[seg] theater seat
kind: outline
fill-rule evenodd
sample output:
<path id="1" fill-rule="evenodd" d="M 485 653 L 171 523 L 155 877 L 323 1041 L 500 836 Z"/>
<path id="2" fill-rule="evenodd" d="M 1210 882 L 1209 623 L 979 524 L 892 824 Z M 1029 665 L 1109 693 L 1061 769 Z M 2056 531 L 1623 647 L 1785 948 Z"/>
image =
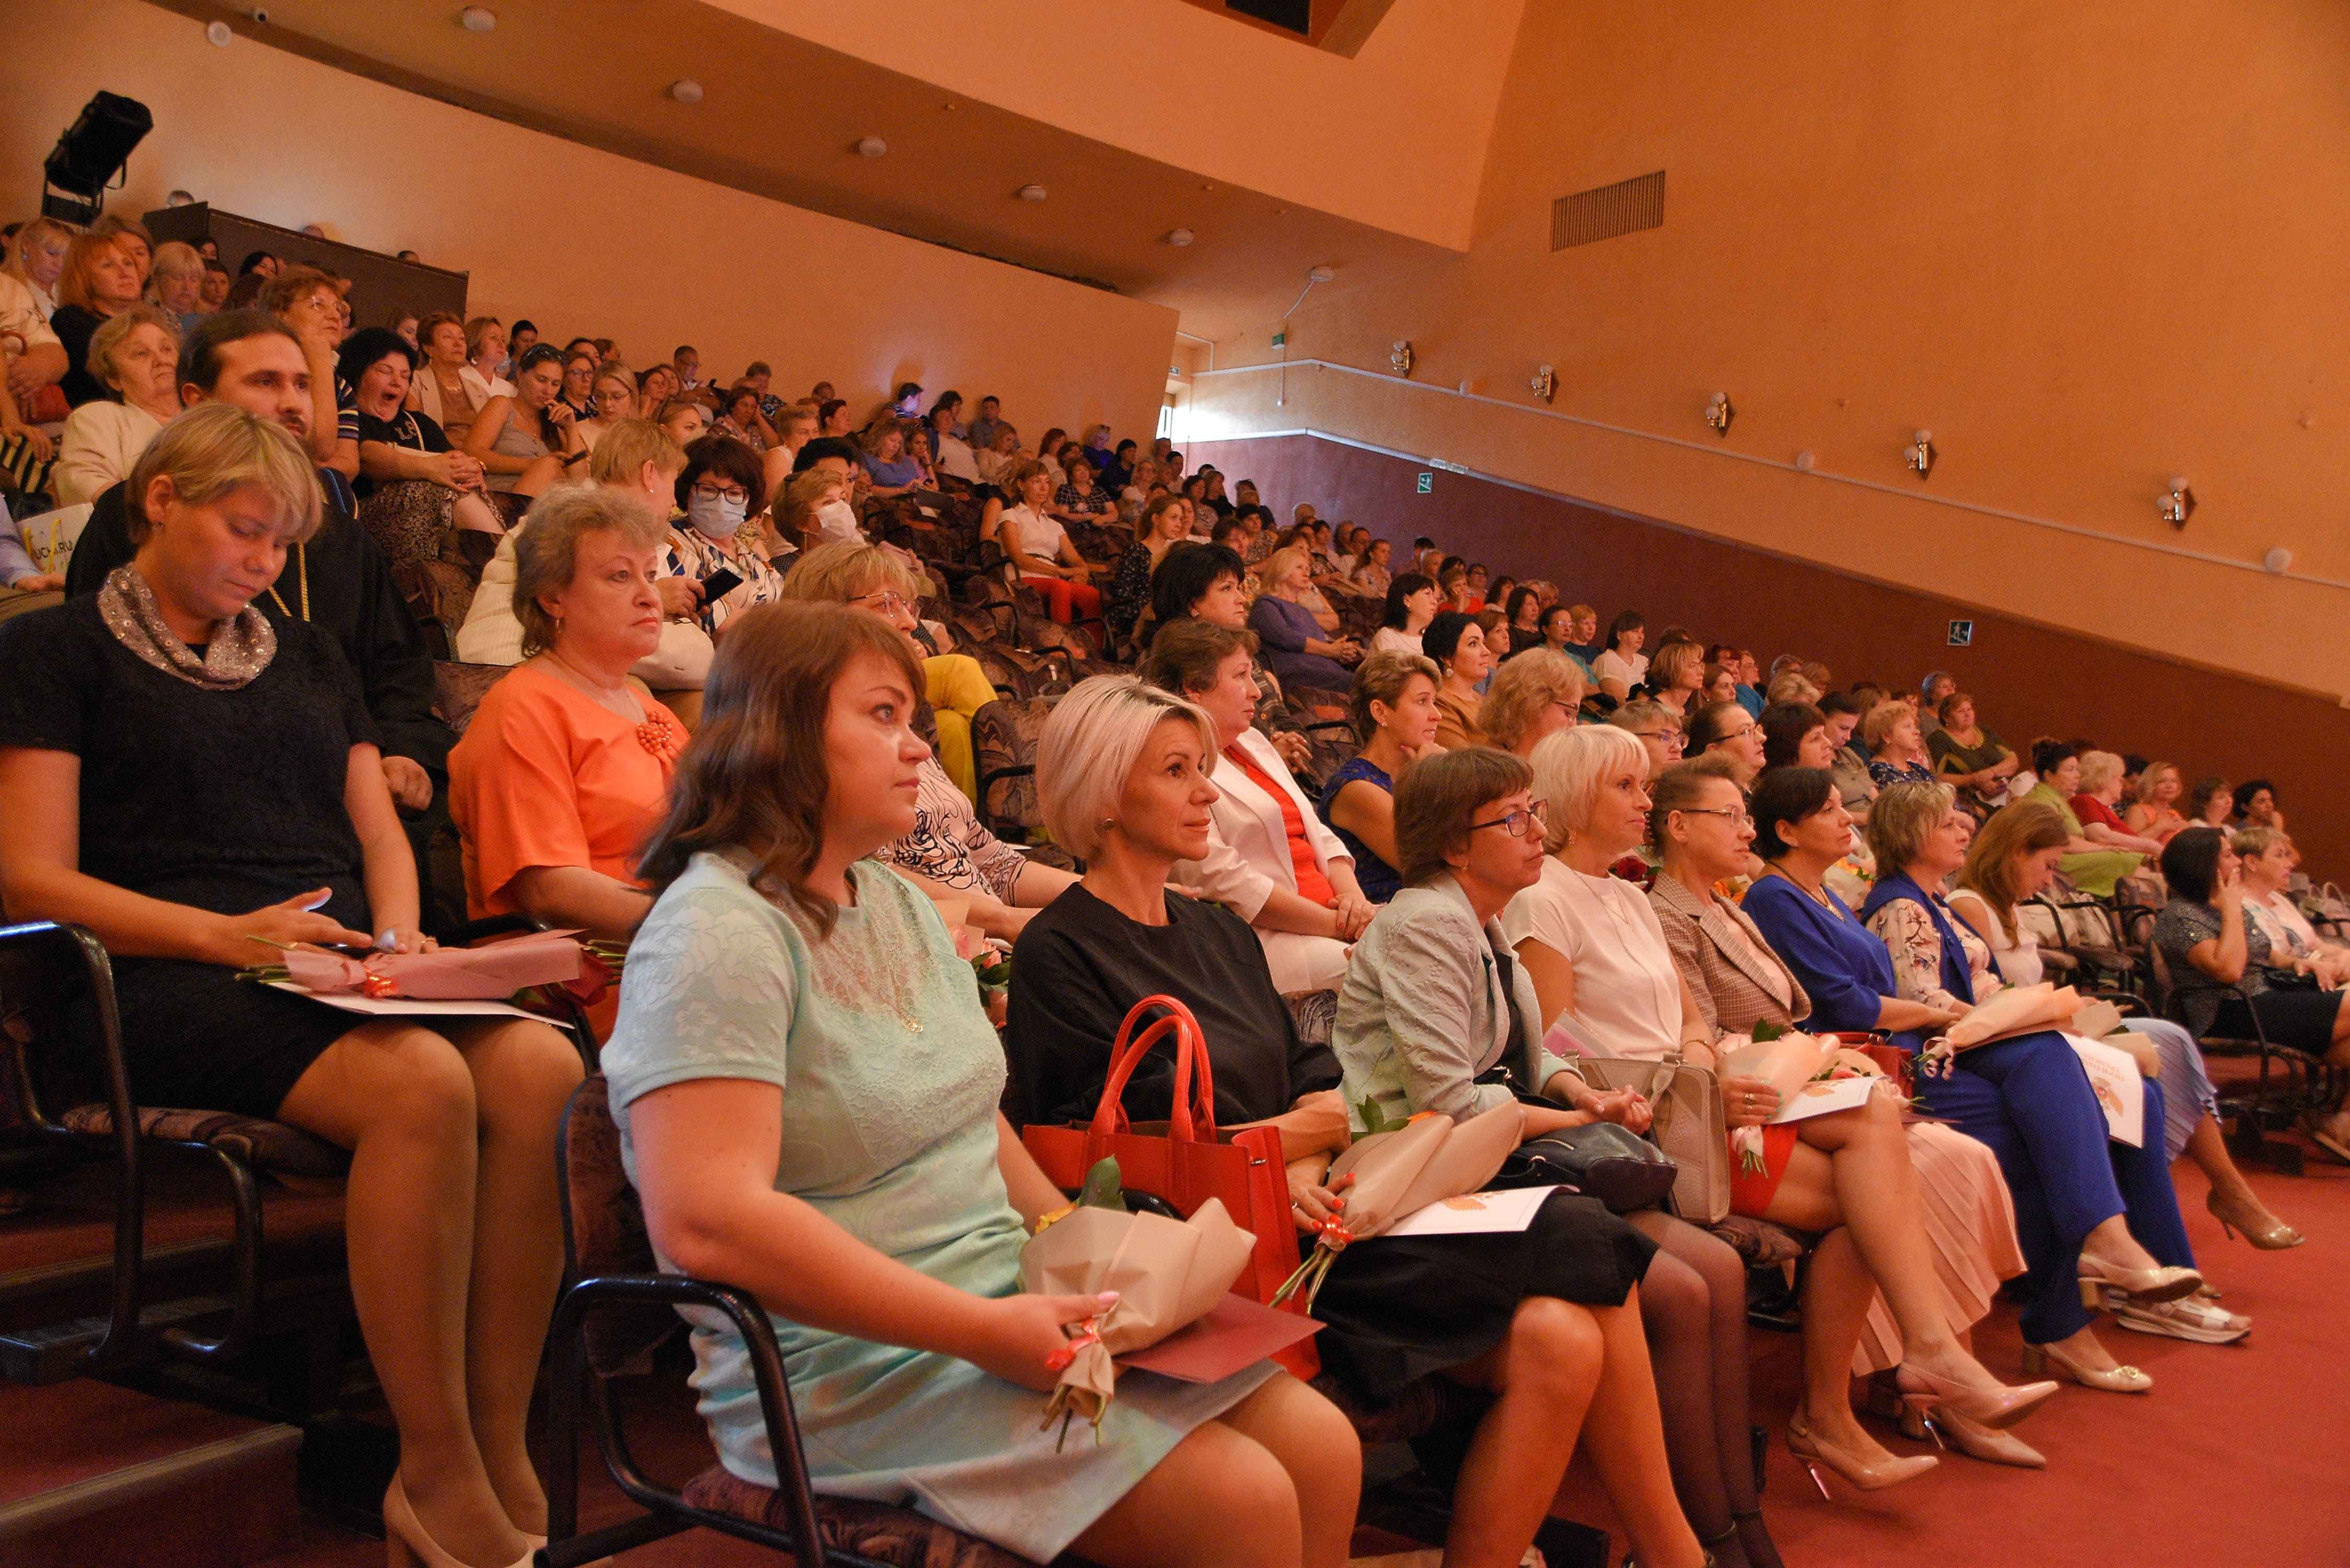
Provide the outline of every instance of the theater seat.
<path id="1" fill-rule="evenodd" d="M 595 1075 L 580 1085 L 565 1114 L 557 1154 L 567 1192 L 563 1213 L 567 1281 L 549 1339 L 552 1368 L 548 1414 L 549 1568 L 569 1568 L 700 1525 L 770 1547 L 806 1568 L 1022 1568 L 1028 1560 L 907 1509 L 812 1494 L 781 1355 L 764 1312 L 751 1296 L 729 1285 L 659 1272 L 639 1196 L 625 1173 L 606 1079 Z M 639 1471 L 629 1449 L 616 1383 L 652 1372 L 660 1347 L 684 1330 L 678 1306 L 697 1306 L 726 1315 L 744 1340 L 782 1485 L 763 1487 L 712 1465 L 673 1491 Z M 581 1394 L 585 1393 L 604 1460 L 621 1490 L 646 1511 L 640 1516 L 584 1534 L 577 1533 L 577 1452 Z M 1083 1559 L 1064 1555 L 1060 1568 L 1087 1568 Z"/>
<path id="2" fill-rule="evenodd" d="M 258 1170 L 283 1176 L 338 1178 L 348 1173 L 349 1154 L 339 1147 L 288 1125 L 222 1111 L 138 1106 L 133 1113 L 140 1138 L 186 1146 L 202 1146 Z M 90 1102 L 68 1109 L 57 1119 L 69 1131 L 95 1139 L 110 1139 L 117 1125 L 112 1108 L 103 1102 Z"/>

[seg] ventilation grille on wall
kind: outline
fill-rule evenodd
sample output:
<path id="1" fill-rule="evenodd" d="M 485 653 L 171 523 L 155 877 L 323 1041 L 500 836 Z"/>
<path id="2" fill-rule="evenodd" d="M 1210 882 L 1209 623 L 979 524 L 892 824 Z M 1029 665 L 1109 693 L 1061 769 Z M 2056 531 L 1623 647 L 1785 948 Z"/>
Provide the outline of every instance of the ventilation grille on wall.
<path id="1" fill-rule="evenodd" d="M 1558 198 L 1553 203 L 1552 249 L 1556 251 L 1662 226 L 1665 193 L 1665 171 L 1659 171 Z"/>

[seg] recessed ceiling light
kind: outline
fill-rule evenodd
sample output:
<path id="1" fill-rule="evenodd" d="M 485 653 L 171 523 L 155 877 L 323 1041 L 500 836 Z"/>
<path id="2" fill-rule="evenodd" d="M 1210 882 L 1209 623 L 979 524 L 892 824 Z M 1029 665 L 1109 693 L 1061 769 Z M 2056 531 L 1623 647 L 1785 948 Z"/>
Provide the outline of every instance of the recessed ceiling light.
<path id="1" fill-rule="evenodd" d="M 488 34 L 497 26 L 498 18 L 494 12 L 484 6 L 470 5 L 460 11 L 458 19 L 465 30 L 478 34 Z"/>
<path id="2" fill-rule="evenodd" d="M 855 145 L 855 150 L 860 156 L 869 159 L 877 159 L 885 155 L 889 149 L 885 140 L 878 136 L 868 135 L 859 140 Z"/>
<path id="3" fill-rule="evenodd" d="M 212 45 L 218 47 L 227 47 L 233 41 L 235 36 L 233 30 L 225 21 L 216 19 L 208 24 L 205 30 L 205 36 Z"/>
<path id="4" fill-rule="evenodd" d="M 1033 202 L 1041 202 L 1046 199 L 1047 192 L 1044 185 L 1034 183 L 1023 185 L 1016 192 L 1018 199 Z"/>
<path id="5" fill-rule="evenodd" d="M 668 89 L 668 95 L 680 104 L 691 105 L 697 104 L 702 100 L 703 91 L 702 84 L 690 78 L 684 78 L 672 83 Z"/>
<path id="6" fill-rule="evenodd" d="M 1326 264 L 1315 265 L 1309 269 L 1309 278 L 1316 284 L 1330 281 L 1336 276 L 1336 268 Z"/>
<path id="7" fill-rule="evenodd" d="M 1179 247 L 1191 245 L 1196 237 L 1193 232 L 1188 228 L 1179 227 L 1170 231 L 1163 236 L 1163 242 L 1168 244 Z"/>

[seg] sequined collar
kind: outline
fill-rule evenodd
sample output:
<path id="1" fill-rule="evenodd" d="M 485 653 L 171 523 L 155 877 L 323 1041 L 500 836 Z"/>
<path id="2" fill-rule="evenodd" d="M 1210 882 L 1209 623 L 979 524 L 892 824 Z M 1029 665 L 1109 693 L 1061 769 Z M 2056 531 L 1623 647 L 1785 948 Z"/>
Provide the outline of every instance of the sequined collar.
<path id="1" fill-rule="evenodd" d="M 217 623 L 202 658 L 172 631 L 161 614 L 149 585 L 130 563 L 112 571 L 98 596 L 98 609 L 109 631 L 121 645 L 151 667 L 203 690 L 242 689 L 265 670 L 277 649 L 277 637 L 265 617 L 249 603 L 233 618 Z"/>

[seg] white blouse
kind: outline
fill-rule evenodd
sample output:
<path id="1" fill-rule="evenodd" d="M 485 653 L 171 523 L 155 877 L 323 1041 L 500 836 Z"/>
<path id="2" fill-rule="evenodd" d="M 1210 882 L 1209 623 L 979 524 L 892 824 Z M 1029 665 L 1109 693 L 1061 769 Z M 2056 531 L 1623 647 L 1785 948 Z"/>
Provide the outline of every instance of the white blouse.
<path id="1" fill-rule="evenodd" d="M 134 405 L 101 400 L 76 407 L 67 420 L 52 476 L 54 493 L 61 506 L 95 501 L 102 493 L 128 478 L 140 455 L 163 427 L 152 415 Z"/>
<path id="2" fill-rule="evenodd" d="M 1375 634 L 1371 642 L 1371 652 L 1395 652 L 1421 656 L 1425 653 L 1422 636 L 1390 627 L 1381 627 Z"/>
<path id="3" fill-rule="evenodd" d="M 1659 1060 L 1681 1049 L 1682 1012 L 1679 975 L 1654 908 L 1633 883 L 1612 876 L 1593 877 L 1568 867 L 1553 856 L 1544 857 L 1539 882 L 1514 897 L 1500 916 L 1504 936 L 1513 950 L 1532 937 L 1565 958 L 1575 969 L 1575 1002 L 1571 1022 L 1591 1046 L 1610 1056 Z"/>
<path id="4" fill-rule="evenodd" d="M 1644 681 L 1649 661 L 1645 654 L 1637 654 L 1628 659 L 1610 649 L 1599 654 L 1593 666 L 1595 677 L 1601 680 L 1612 679 L 1621 681 L 1627 690 Z"/>

